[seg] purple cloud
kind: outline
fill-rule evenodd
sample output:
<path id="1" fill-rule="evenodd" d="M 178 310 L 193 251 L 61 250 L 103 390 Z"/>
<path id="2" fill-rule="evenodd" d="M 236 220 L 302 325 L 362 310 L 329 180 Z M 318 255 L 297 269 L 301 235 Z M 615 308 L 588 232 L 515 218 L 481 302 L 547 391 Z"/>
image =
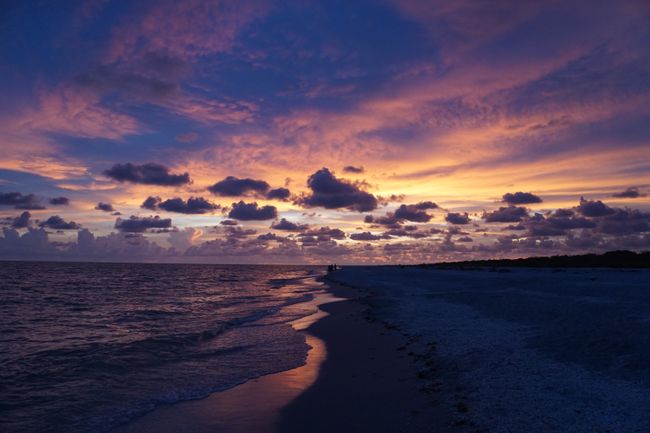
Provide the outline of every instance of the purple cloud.
<path id="1" fill-rule="evenodd" d="M 142 233 L 150 229 L 169 229 L 172 225 L 172 220 L 168 218 L 163 219 L 158 216 L 150 217 L 144 217 L 132 216 L 128 219 L 117 218 L 114 227 L 122 232 L 129 233 Z"/>
<path id="2" fill-rule="evenodd" d="M 532 193 L 528 192 L 517 192 L 513 193 L 507 193 L 502 196 L 502 201 L 511 205 L 517 205 L 528 204 L 541 203 L 542 199 L 538 196 Z"/>
<path id="3" fill-rule="evenodd" d="M 270 186 L 266 181 L 247 178 L 240 179 L 233 176 L 229 176 L 224 179 L 214 184 L 207 189 L 215 195 L 224 196 L 230 196 L 234 197 L 238 196 L 257 195 L 265 195 L 270 188 Z"/>
<path id="4" fill-rule="evenodd" d="M 323 207 L 329 209 L 339 209 L 344 208 L 355 211 L 362 212 L 373 210 L 377 207 L 378 203 L 377 199 L 371 194 L 360 189 L 360 184 L 351 182 L 347 180 L 337 178 L 328 168 L 322 168 L 310 176 L 308 180 L 308 187 L 311 189 L 312 193 L 299 199 L 297 203 L 307 207 Z"/>
<path id="5" fill-rule="evenodd" d="M 242 221 L 259 220 L 268 220 L 277 218 L 277 208 L 269 205 L 258 207 L 257 202 L 247 203 L 241 201 L 237 203 L 233 203 L 232 207 L 228 215 L 229 218 Z"/>
<path id="6" fill-rule="evenodd" d="M 81 228 L 81 225 L 73 221 L 68 222 L 59 216 L 55 215 L 50 217 L 45 221 L 38 224 L 42 227 L 46 227 L 50 228 L 54 230 L 73 230 Z"/>
<path id="7" fill-rule="evenodd" d="M 162 165 L 154 163 L 149 163 L 141 165 L 137 165 L 130 163 L 125 164 L 116 164 L 109 169 L 104 171 L 104 175 L 120 183 L 129 182 L 139 184 L 143 184 L 165 186 L 179 186 L 187 184 L 191 182 L 188 172 L 181 174 L 174 174 L 170 173 L 168 168 Z"/>

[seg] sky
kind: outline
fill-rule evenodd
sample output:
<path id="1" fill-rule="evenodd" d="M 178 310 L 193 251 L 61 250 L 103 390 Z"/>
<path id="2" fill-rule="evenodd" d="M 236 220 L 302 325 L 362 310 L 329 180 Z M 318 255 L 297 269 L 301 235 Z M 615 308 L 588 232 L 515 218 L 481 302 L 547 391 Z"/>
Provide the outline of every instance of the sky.
<path id="1" fill-rule="evenodd" d="M 650 4 L 646 1 L 470 1 L 466 0 L 286 1 L 163 0 L 145 1 L 72 0 L 64 2 L 4 0 L 0 12 L 0 259 L 245 263 L 406 263 L 650 249 Z"/>

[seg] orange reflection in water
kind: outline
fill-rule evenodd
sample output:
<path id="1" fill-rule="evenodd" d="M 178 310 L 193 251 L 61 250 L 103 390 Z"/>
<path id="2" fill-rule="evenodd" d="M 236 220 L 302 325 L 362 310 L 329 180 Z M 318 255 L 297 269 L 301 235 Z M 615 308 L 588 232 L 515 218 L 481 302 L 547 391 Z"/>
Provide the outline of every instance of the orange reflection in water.
<path id="1" fill-rule="evenodd" d="M 305 365 L 294 369 L 257 378 L 225 391 L 212 394 L 205 399 L 180 403 L 158 409 L 133 422 L 114 430 L 113 433 L 160 433 L 185 431 L 196 433 L 273 433 L 282 408 L 288 404 L 314 383 L 318 375 L 320 366 L 326 357 L 326 346 L 322 340 L 304 331 L 309 325 L 328 314 L 320 311 L 291 323 L 294 328 L 304 333 L 307 343 L 311 348 L 308 353 Z M 341 300 L 326 294 L 316 296 L 312 302 L 316 305 Z"/>

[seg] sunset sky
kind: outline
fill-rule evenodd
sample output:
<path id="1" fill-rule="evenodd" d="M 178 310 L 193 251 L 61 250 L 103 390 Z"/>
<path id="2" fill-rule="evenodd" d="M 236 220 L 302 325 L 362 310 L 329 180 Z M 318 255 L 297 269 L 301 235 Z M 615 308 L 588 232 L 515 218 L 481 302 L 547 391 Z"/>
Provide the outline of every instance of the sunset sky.
<path id="1" fill-rule="evenodd" d="M 311 1 L 9 1 L 0 5 L 0 258 L 29 259 L 174 261 L 228 263 L 399 263 L 650 249 L 650 3 L 646 1 Z"/>

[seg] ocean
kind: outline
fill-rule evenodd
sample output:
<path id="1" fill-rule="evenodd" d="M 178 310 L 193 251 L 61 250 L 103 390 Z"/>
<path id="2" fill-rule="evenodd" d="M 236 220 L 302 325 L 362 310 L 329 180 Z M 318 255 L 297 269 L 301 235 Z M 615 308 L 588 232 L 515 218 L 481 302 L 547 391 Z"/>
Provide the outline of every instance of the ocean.
<path id="1" fill-rule="evenodd" d="M 106 432 L 160 405 L 202 397 L 261 375 L 287 370 L 303 364 L 308 350 L 304 336 L 293 329 L 288 322 L 315 313 L 315 306 L 305 303 L 324 290 L 316 278 L 324 273 L 323 267 L 279 266 L 0 262 L 0 430 L 4 432 Z"/>

